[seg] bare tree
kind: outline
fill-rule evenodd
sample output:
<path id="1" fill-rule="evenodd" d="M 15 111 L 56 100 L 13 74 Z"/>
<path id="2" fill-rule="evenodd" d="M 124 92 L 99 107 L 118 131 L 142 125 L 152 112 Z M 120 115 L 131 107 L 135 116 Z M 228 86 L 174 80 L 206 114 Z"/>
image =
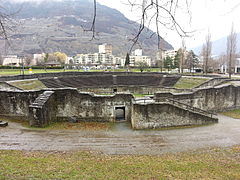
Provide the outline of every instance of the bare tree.
<path id="1" fill-rule="evenodd" d="M 182 37 L 188 36 L 187 35 L 191 32 L 188 32 L 182 28 L 177 19 L 177 14 L 178 10 L 183 10 L 184 8 L 188 12 L 190 17 L 189 4 L 191 3 L 186 0 L 183 2 L 184 1 L 174 0 L 128 0 L 129 4 L 133 7 L 137 8 L 138 7 L 142 9 L 141 14 L 142 12 L 140 21 L 139 28 L 134 38 L 131 39 L 133 43 L 130 49 L 130 52 L 137 43 L 143 31 L 152 24 L 155 23 L 156 31 L 158 42 L 158 46 L 160 49 L 160 43 L 161 39 L 160 32 L 161 27 L 164 27 L 170 30 L 176 30 L 177 33 Z M 154 35 L 153 33 L 152 36 Z"/>
<path id="2" fill-rule="evenodd" d="M 9 17 L 5 12 L 4 14 L 3 9 L 4 8 L 0 7 L 0 11 L 1 9 L 0 14 L 0 37 L 6 40 L 8 39 L 7 28 L 8 27 L 7 24 L 8 19 L 9 21 Z"/>
<path id="3" fill-rule="evenodd" d="M 177 19 L 177 15 L 179 10 L 183 11 L 188 13 L 190 18 L 189 21 L 191 21 L 191 13 L 189 9 L 190 4 L 191 0 L 180 1 L 178 0 L 128 0 L 128 5 L 135 9 L 141 9 L 141 11 L 139 27 L 136 33 L 133 38 L 130 39 L 133 43 L 129 51 L 130 54 L 133 49 L 133 48 L 139 41 L 139 39 L 144 30 L 152 24 L 154 24 L 156 28 L 156 32 L 158 41 L 158 46 L 160 49 L 160 43 L 161 39 L 160 32 L 161 27 L 164 27 L 170 30 L 176 30 L 177 33 L 182 37 L 188 36 L 190 32 L 188 32 L 182 28 Z M 95 39 L 97 33 L 95 23 L 96 23 L 97 13 L 96 8 L 97 10 L 97 4 L 96 0 L 93 1 L 94 6 L 93 11 L 93 19 L 91 28 L 86 31 L 92 31 L 92 39 Z M 154 32 L 151 36 L 151 37 L 155 35 L 155 33 Z"/>
<path id="4" fill-rule="evenodd" d="M 3 58 L 1 54 L 0 55 L 0 65 L 3 65 Z"/>
<path id="5" fill-rule="evenodd" d="M 14 23 L 16 23 L 13 19 L 14 15 L 18 13 L 20 10 L 15 11 L 17 12 L 11 13 L 6 9 L 0 5 L 0 38 L 5 39 L 3 40 L 8 40 L 9 34 L 9 33 L 13 31 L 14 28 L 13 28 L 16 24 Z"/>
<path id="6" fill-rule="evenodd" d="M 182 48 L 180 50 L 180 60 L 179 67 L 180 73 L 183 73 L 184 66 L 186 58 L 186 48 L 184 39 L 182 39 Z"/>
<path id="7" fill-rule="evenodd" d="M 17 10 L 13 12 L 10 12 L 0 4 L 0 39 L 1 40 L 4 42 L 5 52 L 6 55 L 7 48 L 11 47 L 11 45 L 9 39 L 10 33 L 14 31 L 14 29 L 20 24 L 13 18 L 18 12 L 19 14 L 20 9 Z M 0 1 L 1 4 L 1 0 Z"/>
<path id="8" fill-rule="evenodd" d="M 203 60 L 203 70 L 206 75 L 208 71 L 208 67 L 211 56 L 212 47 L 211 36 L 210 31 L 208 31 L 208 33 L 205 40 L 206 40 L 205 44 L 203 44 L 202 49 L 201 56 L 202 54 Z"/>
<path id="9" fill-rule="evenodd" d="M 90 28 L 90 29 L 85 30 L 85 31 L 89 31 L 92 32 L 92 36 L 91 41 L 95 39 L 96 39 L 97 32 L 96 31 L 96 25 L 97 11 L 97 1 L 95 0 L 93 0 L 93 6 L 94 4 L 93 11 L 93 15 L 92 24 Z"/>
<path id="10" fill-rule="evenodd" d="M 148 66 L 147 62 L 143 61 L 140 61 L 136 63 L 136 65 L 139 69 L 141 73 L 142 72 L 146 69 L 148 68 Z"/>
<path id="11" fill-rule="evenodd" d="M 231 76 L 233 72 L 234 66 L 235 68 L 236 58 L 236 49 L 237 39 L 237 35 L 234 29 L 234 25 L 232 23 L 231 31 L 228 37 L 227 38 L 227 51 L 228 67 L 229 77 L 231 80 Z"/>
<path id="12" fill-rule="evenodd" d="M 29 66 L 31 63 L 33 59 L 32 58 L 30 55 L 26 55 L 28 56 L 25 56 L 24 61 L 26 66 Z"/>

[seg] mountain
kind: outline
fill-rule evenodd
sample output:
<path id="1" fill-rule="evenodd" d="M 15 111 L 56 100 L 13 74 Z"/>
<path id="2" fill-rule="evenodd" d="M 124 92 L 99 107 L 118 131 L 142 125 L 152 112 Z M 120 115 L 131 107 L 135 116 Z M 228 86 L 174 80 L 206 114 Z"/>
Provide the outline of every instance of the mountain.
<path id="1" fill-rule="evenodd" d="M 109 43 L 113 45 L 113 54 L 118 55 L 124 55 L 133 43 L 128 40 L 133 38 L 136 34 L 139 27 L 138 23 L 128 20 L 123 14 L 116 10 L 103 5 L 97 4 L 97 9 L 96 30 L 98 33 L 97 39 L 91 41 L 92 33 L 88 31 L 92 25 L 93 3 L 92 1 L 84 0 L 72 0 L 52 1 L 46 0 L 38 2 L 17 2 L 4 0 L 6 1 L 1 1 L 4 8 L 9 10 L 16 14 L 15 18 L 17 19 L 18 23 L 15 28 L 15 30 L 10 37 L 11 43 L 11 53 L 13 54 L 51 52 L 58 51 L 64 52 L 70 56 L 80 53 L 89 53 L 98 52 L 98 45 L 104 43 Z M 157 35 L 153 33 L 150 29 L 146 29 L 142 34 L 139 40 L 140 44 L 136 48 L 142 47 L 144 54 L 155 56 L 157 49 Z M 165 49 L 174 49 L 169 43 L 162 39 L 163 43 Z"/>
<path id="2" fill-rule="evenodd" d="M 225 37 L 223 37 L 217 40 L 212 42 L 212 55 L 214 56 L 218 56 L 222 54 L 226 53 L 227 43 L 227 36 Z M 237 53 L 240 53 L 240 33 L 237 33 Z M 202 46 L 198 46 L 198 47 L 193 48 L 193 50 L 195 53 L 199 55 L 201 52 Z"/>

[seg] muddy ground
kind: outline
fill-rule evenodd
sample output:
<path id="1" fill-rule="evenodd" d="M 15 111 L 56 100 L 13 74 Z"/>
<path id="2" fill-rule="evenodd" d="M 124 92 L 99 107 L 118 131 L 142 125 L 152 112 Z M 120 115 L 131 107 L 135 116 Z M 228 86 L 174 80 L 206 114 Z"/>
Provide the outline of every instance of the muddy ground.
<path id="1" fill-rule="evenodd" d="M 82 151 L 80 150 L 96 151 L 108 154 L 150 154 L 148 155 L 160 154 L 168 152 L 176 152 L 194 150 L 201 148 L 214 147 L 225 147 L 240 144 L 240 120 L 218 115 L 219 119 L 219 123 L 207 126 L 183 129 L 163 130 L 132 130 L 128 123 L 116 123 L 111 130 L 106 131 L 102 130 L 93 131 L 87 130 L 37 130 L 29 129 L 17 123 L 9 122 L 9 126 L 5 128 L 0 128 L 0 149 L 4 150 L 51 151 Z"/>

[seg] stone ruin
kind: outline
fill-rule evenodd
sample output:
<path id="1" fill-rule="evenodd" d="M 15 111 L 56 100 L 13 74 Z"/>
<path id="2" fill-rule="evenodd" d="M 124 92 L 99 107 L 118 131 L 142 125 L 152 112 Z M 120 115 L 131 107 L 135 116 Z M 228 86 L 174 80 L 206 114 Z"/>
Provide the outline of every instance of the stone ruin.
<path id="1" fill-rule="evenodd" d="M 0 116 L 20 117 L 29 122 L 31 126 L 38 127 L 44 127 L 54 122 L 70 121 L 71 122 L 89 121 L 104 122 L 113 122 L 130 121 L 133 129 L 143 129 L 182 126 L 203 125 L 219 122 L 214 112 L 230 109 L 238 108 L 240 104 L 240 87 L 231 85 L 219 87 L 212 87 L 212 85 L 217 84 L 223 81 L 218 79 L 204 83 L 203 88 L 199 87 L 186 93 L 155 92 L 155 95 L 146 99 L 134 99 L 131 91 L 139 92 L 143 91 L 143 87 L 148 88 L 149 83 L 153 84 L 158 82 L 153 88 L 155 91 L 161 89 L 162 84 L 168 76 L 155 74 L 145 82 L 137 80 L 132 82 L 133 75 L 128 76 L 112 74 L 106 78 L 104 73 L 104 77 L 92 78 L 88 75 L 78 79 L 74 76 L 51 78 L 54 86 L 64 85 L 64 86 L 45 89 L 37 91 L 5 90 L 0 90 Z M 98 95 L 87 92 L 81 92 L 82 88 L 94 90 L 95 86 L 99 90 L 106 88 L 110 89 L 115 93 L 111 95 Z M 118 92 L 122 88 L 127 88 L 128 92 Z M 105 79 L 104 84 L 108 84 L 108 86 L 102 86 L 101 78 Z M 42 82 L 50 83 L 49 77 Z M 79 88 L 69 87 L 77 84 Z M 128 88 L 134 85 L 136 89 Z M 140 84 L 138 90 L 136 84 Z M 130 81 L 122 81 L 127 79 Z M 119 82 L 125 82 L 125 86 L 124 84 Z M 117 88 L 116 92 L 113 91 Z M 175 76 L 169 76 L 172 78 Z M 93 86 L 90 84 L 96 84 Z"/>

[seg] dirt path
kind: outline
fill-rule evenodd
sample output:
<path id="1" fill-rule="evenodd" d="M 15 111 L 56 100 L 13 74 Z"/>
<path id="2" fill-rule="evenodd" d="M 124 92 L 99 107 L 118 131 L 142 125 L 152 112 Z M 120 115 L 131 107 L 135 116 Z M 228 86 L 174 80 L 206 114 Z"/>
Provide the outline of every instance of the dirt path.
<path id="1" fill-rule="evenodd" d="M 138 130 L 136 131 L 129 128 L 128 124 L 122 123 L 115 124 L 113 129 L 108 131 L 88 131 L 56 130 L 35 130 L 24 128 L 19 124 L 10 122 L 8 127 L 4 128 L 0 128 L 0 150 L 25 150 L 56 151 L 69 151 L 82 150 L 99 151 L 108 154 L 159 154 L 169 152 L 176 152 L 216 146 L 223 147 L 240 144 L 240 120 L 234 119 L 219 115 L 219 123 L 208 126 L 184 129 L 166 130 L 161 131 L 153 130 Z"/>

